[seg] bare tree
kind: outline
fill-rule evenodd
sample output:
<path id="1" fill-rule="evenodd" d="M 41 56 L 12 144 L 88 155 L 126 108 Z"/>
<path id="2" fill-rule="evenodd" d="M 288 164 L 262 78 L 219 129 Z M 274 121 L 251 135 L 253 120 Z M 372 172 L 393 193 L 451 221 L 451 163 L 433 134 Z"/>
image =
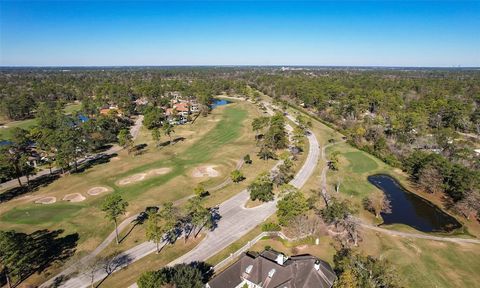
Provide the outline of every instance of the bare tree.
<path id="1" fill-rule="evenodd" d="M 293 219 L 289 227 L 292 233 L 298 237 L 301 238 L 311 235 L 318 235 L 327 233 L 327 229 L 326 225 L 321 218 L 317 215 L 309 215 L 311 216 L 303 215 L 299 215 Z"/>
<path id="2" fill-rule="evenodd" d="M 370 196 L 363 199 L 363 205 L 364 209 L 374 214 L 377 218 L 380 217 L 380 213 L 391 213 L 391 204 L 389 200 L 385 195 L 386 194 L 381 193 L 380 195 L 370 195 Z"/>
<path id="3" fill-rule="evenodd" d="M 104 263 L 103 264 L 104 259 L 100 257 L 96 256 L 91 258 L 90 258 L 85 261 L 80 261 L 81 265 L 80 270 L 80 272 L 89 278 L 90 282 L 90 287 L 93 288 L 94 286 L 95 280 L 94 282 L 95 277 L 95 273 L 101 269 L 103 267 Z"/>
<path id="4" fill-rule="evenodd" d="M 427 165 L 427 166 L 423 168 L 419 171 L 419 175 L 418 182 L 417 182 L 422 189 L 429 193 L 441 193 L 444 191 L 443 184 L 444 180 L 439 170 L 431 165 Z"/>

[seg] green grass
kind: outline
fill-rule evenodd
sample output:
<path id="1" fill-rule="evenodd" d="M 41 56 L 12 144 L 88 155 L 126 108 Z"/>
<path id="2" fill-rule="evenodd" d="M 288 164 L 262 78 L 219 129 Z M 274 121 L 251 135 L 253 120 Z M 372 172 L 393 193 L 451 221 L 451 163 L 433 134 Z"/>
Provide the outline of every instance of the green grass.
<path id="1" fill-rule="evenodd" d="M 20 224 L 24 224 L 35 225 L 45 223 L 57 223 L 63 221 L 65 217 L 71 217 L 83 207 L 81 205 L 63 204 L 51 204 L 47 207 L 44 205 L 39 205 L 37 204 L 30 207 L 20 208 L 15 208 L 10 211 L 2 216 L 2 221 L 12 222 Z"/>
<path id="2" fill-rule="evenodd" d="M 81 108 L 81 103 L 70 103 L 65 106 L 64 111 L 65 114 L 71 114 L 80 110 Z"/>
<path id="3" fill-rule="evenodd" d="M 120 192 L 125 200 L 132 201 L 144 192 L 152 188 L 160 186 L 180 175 L 185 174 L 186 170 L 199 164 L 211 161 L 214 154 L 224 145 L 232 142 L 240 136 L 243 121 L 247 116 L 247 112 L 242 109 L 234 107 L 226 107 L 221 121 L 210 131 L 186 150 L 185 152 L 178 156 L 172 155 L 170 159 L 161 161 L 157 161 L 137 167 L 125 173 L 106 179 L 104 184 L 114 188 L 115 192 Z M 17 224 L 37 224 L 59 222 L 62 220 L 67 220 L 84 207 L 84 205 L 75 205 L 69 204 L 33 205 L 29 205 L 25 207 L 12 209 L 1 216 L 1 220 L 4 221 Z M 125 177 L 159 167 L 169 167 L 173 169 L 168 174 L 147 179 L 138 183 L 120 187 L 115 185 L 116 181 Z M 95 199 L 89 202 L 90 206 L 99 208 L 103 200 L 102 196 Z M 184 195 L 178 193 L 186 193 L 181 191 L 174 195 L 170 195 L 174 198 L 180 198 Z M 186 194 L 190 194 L 189 190 Z"/>
<path id="4" fill-rule="evenodd" d="M 11 139 L 14 128 L 17 128 L 28 129 L 32 127 L 37 123 L 36 119 L 28 119 L 26 120 L 10 122 L 6 124 L 7 128 L 0 128 L 0 140 L 6 140 Z"/>
<path id="5" fill-rule="evenodd" d="M 342 155 L 344 157 L 350 162 L 350 170 L 355 173 L 361 173 L 370 172 L 378 168 L 378 164 L 371 158 L 366 153 L 359 151 L 355 152 L 348 152 Z"/>

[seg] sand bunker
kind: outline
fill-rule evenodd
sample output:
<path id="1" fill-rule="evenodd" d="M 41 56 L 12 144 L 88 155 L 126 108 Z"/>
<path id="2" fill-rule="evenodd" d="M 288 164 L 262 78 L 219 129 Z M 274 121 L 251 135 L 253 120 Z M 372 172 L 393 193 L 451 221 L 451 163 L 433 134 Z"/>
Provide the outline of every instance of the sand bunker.
<path id="1" fill-rule="evenodd" d="M 121 186 L 123 185 L 126 185 L 144 180 L 147 175 L 146 173 L 138 173 L 140 174 L 135 174 L 120 180 L 116 183 Z"/>
<path id="2" fill-rule="evenodd" d="M 191 176 L 199 178 L 202 177 L 217 177 L 221 174 L 216 170 L 214 169 L 215 165 L 203 165 L 205 166 L 200 166 L 194 169 Z"/>
<path id="3" fill-rule="evenodd" d="M 82 194 L 78 193 L 71 193 L 73 194 L 68 194 L 64 196 L 62 200 L 72 202 L 80 202 L 85 200 L 86 199 Z"/>
<path id="4" fill-rule="evenodd" d="M 147 172 L 149 173 L 147 174 L 152 175 L 163 175 L 168 173 L 173 169 L 165 167 L 163 168 L 154 169 Z"/>
<path id="5" fill-rule="evenodd" d="M 154 176 L 163 175 L 169 173 L 171 170 L 171 168 L 163 167 L 165 168 L 159 168 L 147 171 L 146 173 L 141 173 L 135 174 L 125 178 L 118 181 L 117 184 L 121 186 L 130 184 L 142 181 L 146 179 L 146 178 L 150 176 Z"/>
<path id="6" fill-rule="evenodd" d="M 94 196 L 109 191 L 110 189 L 106 187 L 94 187 L 90 189 L 87 192 L 87 194 Z"/>
<path id="7" fill-rule="evenodd" d="M 35 201 L 36 204 L 52 204 L 56 202 L 56 197 L 51 196 L 49 197 L 44 197 Z"/>

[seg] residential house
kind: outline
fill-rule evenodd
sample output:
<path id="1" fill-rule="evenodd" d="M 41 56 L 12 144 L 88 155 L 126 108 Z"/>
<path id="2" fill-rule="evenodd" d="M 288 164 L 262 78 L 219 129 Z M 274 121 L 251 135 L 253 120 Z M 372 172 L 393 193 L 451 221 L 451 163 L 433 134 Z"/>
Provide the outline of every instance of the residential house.
<path id="1" fill-rule="evenodd" d="M 282 288 L 331 288 L 336 279 L 336 275 L 328 263 L 318 258 L 308 254 L 288 257 L 274 250 L 266 250 L 260 253 L 256 253 L 248 252 L 241 255 L 240 259 L 216 276 L 206 284 L 206 288 L 271 288 L 275 287 Z"/>

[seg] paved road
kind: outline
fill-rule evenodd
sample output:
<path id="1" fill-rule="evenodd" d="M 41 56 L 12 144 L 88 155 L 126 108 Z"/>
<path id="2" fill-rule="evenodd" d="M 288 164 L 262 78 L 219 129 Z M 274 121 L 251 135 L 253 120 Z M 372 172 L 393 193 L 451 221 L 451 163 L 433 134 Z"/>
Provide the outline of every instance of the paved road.
<path id="1" fill-rule="evenodd" d="M 101 156 L 110 155 L 118 152 L 122 149 L 119 145 L 114 145 L 106 151 L 95 155 L 79 159 L 77 163 L 82 165 L 85 161 L 89 161 L 97 158 Z M 140 115 L 135 121 L 133 126 L 130 127 L 130 132 L 134 140 L 137 137 L 141 127 L 143 120 L 144 116 Z M 0 185 L 0 189 L 9 189 L 20 186 L 17 179 L 13 179 L 1 184 Z M 34 175 L 30 177 L 30 180 L 33 180 L 39 177 L 44 176 L 50 174 L 49 169 L 44 169 L 39 171 Z M 60 168 L 55 167 L 51 168 L 53 173 L 60 171 Z M 26 183 L 27 180 L 26 177 L 20 177 L 22 183 Z"/>
<path id="2" fill-rule="evenodd" d="M 204 261 L 219 251 L 227 247 L 247 233 L 270 216 L 276 212 L 276 200 L 264 204 L 253 208 L 244 208 L 245 204 L 249 198 L 249 194 L 247 190 L 243 190 L 238 194 L 219 205 L 219 211 L 222 218 L 218 223 L 218 227 L 213 231 L 207 234 L 206 238 L 195 248 L 172 262 L 168 265 L 173 265 L 177 263 L 196 261 Z M 314 134 L 310 133 L 307 137 L 309 144 L 309 151 L 305 162 L 290 184 L 298 188 L 302 187 L 313 173 L 319 159 L 320 151 L 317 140 Z M 156 251 L 156 245 L 151 242 L 145 242 L 122 253 L 119 257 L 124 257 L 129 259 L 127 263 L 118 266 L 116 271 Z M 80 288 L 90 286 L 89 276 L 80 274 L 64 282 L 60 287 L 71 288 Z M 94 275 L 95 282 L 103 279 L 108 274 L 103 270 L 98 270 Z M 48 287 L 45 282 L 41 287 Z M 287 128 L 291 131 L 291 126 Z"/>

